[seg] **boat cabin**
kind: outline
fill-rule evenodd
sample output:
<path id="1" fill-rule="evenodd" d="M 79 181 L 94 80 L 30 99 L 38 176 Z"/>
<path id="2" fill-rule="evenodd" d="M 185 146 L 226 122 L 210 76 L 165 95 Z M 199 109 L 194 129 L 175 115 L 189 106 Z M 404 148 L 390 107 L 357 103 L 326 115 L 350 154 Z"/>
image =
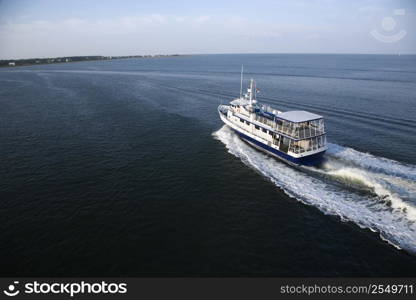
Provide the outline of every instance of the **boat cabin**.
<path id="1" fill-rule="evenodd" d="M 317 150 L 325 146 L 326 142 L 323 117 L 322 116 L 305 111 L 288 111 L 276 115 L 276 130 L 284 136 L 287 144 L 287 151 L 297 154 L 313 151 Z"/>

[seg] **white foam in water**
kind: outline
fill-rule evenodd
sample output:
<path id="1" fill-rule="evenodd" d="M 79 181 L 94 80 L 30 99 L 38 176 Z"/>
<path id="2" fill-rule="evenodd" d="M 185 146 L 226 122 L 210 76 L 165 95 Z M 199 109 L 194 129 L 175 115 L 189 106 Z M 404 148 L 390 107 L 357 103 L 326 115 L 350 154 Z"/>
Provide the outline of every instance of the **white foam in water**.
<path id="1" fill-rule="evenodd" d="M 412 180 L 416 180 L 416 166 L 408 165 L 403 164 L 396 161 L 385 158 L 379 157 L 374 156 L 368 153 L 363 153 L 350 148 L 330 143 L 329 142 L 327 153 L 328 154 L 341 160 L 343 160 L 347 163 L 351 163 L 365 168 L 380 171 L 389 174 L 410 179 Z"/>
<path id="2" fill-rule="evenodd" d="M 362 228 L 366 228 L 380 233 L 381 238 L 398 248 L 402 248 L 416 254 L 416 207 L 415 203 L 416 189 L 416 183 L 411 179 L 416 178 L 416 167 L 362 153 L 353 149 L 331 144 L 327 153 L 328 161 L 323 168 L 305 168 L 305 172 L 289 166 L 254 149 L 239 139 L 226 125 L 212 135 L 223 143 L 224 143 L 229 152 L 238 157 L 247 165 L 257 170 L 292 197 L 306 204 L 313 205 L 325 213 L 337 215 L 343 220 L 353 221 Z M 359 193 L 335 183 L 341 179 L 342 180 L 371 191 Z"/>

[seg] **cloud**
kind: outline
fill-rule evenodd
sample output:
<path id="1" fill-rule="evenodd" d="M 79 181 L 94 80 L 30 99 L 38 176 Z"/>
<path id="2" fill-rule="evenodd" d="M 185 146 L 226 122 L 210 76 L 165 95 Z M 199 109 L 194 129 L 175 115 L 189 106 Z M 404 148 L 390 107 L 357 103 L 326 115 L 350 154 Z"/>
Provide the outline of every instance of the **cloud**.
<path id="1" fill-rule="evenodd" d="M 206 16 L 201 16 L 197 18 L 196 17 L 196 22 L 201 23 L 205 23 L 211 20 L 211 16 L 205 15 Z"/>
<path id="2" fill-rule="evenodd" d="M 378 6 L 374 6 L 375 5 L 371 6 L 362 6 L 358 8 L 359 13 L 360 12 L 372 14 L 377 13 L 383 12 L 385 9 L 385 8 Z"/>
<path id="3" fill-rule="evenodd" d="M 317 39 L 321 38 L 321 35 L 320 35 L 316 33 L 313 33 L 309 35 L 308 34 L 306 38 L 309 39 L 314 40 L 312 39 Z"/>
<path id="4" fill-rule="evenodd" d="M 187 19 L 185 17 L 181 16 L 175 16 L 174 19 L 176 22 L 181 23 L 185 21 Z"/>

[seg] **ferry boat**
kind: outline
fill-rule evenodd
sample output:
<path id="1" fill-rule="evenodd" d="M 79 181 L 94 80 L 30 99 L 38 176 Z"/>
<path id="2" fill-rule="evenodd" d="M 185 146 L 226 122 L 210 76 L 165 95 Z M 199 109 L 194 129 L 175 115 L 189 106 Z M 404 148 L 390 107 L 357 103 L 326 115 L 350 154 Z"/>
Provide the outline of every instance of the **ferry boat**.
<path id="1" fill-rule="evenodd" d="M 275 109 L 269 106 L 258 103 L 256 99 L 257 88 L 254 79 L 251 80 L 246 94 L 242 95 L 242 76 L 241 78 L 240 97 L 231 101 L 229 105 L 219 105 L 218 110 L 221 120 L 235 132 L 245 141 L 256 148 L 282 160 L 289 164 L 297 166 L 302 165 L 316 165 L 320 163 L 327 148 L 326 143 L 326 137 L 323 117 L 313 113 L 305 111 L 289 111 L 283 112 Z"/>

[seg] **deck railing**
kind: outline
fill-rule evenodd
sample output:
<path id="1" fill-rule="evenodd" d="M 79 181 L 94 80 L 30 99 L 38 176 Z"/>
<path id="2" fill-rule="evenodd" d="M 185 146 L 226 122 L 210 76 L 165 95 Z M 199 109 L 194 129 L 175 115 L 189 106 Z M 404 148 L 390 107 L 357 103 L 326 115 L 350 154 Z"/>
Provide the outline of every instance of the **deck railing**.
<path id="1" fill-rule="evenodd" d="M 321 135 L 325 133 L 323 129 L 313 125 L 305 125 L 299 126 L 295 123 L 290 123 L 288 122 L 279 124 L 276 122 L 265 117 L 260 116 L 256 115 L 253 120 L 269 126 L 279 132 L 287 136 L 295 138 L 300 139 L 308 138 Z"/>
<path id="2" fill-rule="evenodd" d="M 278 132 L 289 137 L 296 139 L 305 139 L 325 134 L 323 120 L 315 120 L 308 122 L 299 123 L 295 123 L 284 121 L 279 120 L 279 121 L 272 120 L 268 118 L 256 114 L 253 116 L 253 120 L 263 124 L 267 125 Z M 242 112 L 238 111 L 240 114 Z"/>

